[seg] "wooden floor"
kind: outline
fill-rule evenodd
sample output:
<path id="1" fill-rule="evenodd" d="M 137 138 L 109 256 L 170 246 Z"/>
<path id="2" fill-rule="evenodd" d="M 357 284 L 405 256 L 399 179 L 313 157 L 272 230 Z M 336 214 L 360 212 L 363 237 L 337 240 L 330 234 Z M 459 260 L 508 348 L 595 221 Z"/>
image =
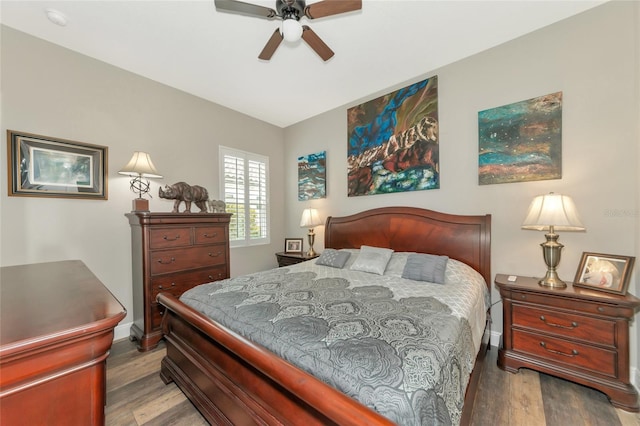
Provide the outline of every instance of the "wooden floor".
<path id="1" fill-rule="evenodd" d="M 598 391 L 550 376 L 523 369 L 517 375 L 505 372 L 496 367 L 497 349 L 493 347 L 487 358 L 472 419 L 472 425 L 492 426 L 496 425 L 523 426 L 549 425 L 560 426 L 596 425 L 609 426 L 640 426 L 640 415 L 616 409 L 609 403 L 606 396 Z M 107 393 L 106 424 L 111 426 L 158 425 L 180 425 L 189 426 L 208 425 L 204 419 L 174 384 L 165 385 L 159 377 L 160 362 L 166 351 L 163 344 L 153 351 L 140 354 L 129 340 L 122 340 L 114 344 L 107 362 Z"/>

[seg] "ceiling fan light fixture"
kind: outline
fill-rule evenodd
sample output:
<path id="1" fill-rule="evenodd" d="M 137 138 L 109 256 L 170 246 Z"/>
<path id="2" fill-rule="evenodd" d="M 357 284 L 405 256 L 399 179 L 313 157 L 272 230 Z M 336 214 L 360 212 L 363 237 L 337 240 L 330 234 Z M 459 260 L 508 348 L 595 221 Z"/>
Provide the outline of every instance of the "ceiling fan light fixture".
<path id="1" fill-rule="evenodd" d="M 285 41 L 295 42 L 301 39 L 303 31 L 302 25 L 294 18 L 289 18 L 283 20 L 281 27 L 281 33 Z"/>

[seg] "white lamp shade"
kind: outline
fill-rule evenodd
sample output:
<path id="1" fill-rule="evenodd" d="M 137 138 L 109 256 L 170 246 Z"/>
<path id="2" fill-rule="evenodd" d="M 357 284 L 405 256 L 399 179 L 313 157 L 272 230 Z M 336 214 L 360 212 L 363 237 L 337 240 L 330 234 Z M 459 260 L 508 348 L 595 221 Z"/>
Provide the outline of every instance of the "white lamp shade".
<path id="1" fill-rule="evenodd" d="M 149 154 L 141 151 L 136 151 L 129 162 L 117 173 L 132 176 L 138 176 L 150 178 L 160 178 L 164 177 L 159 174 L 151 160 Z"/>
<path id="2" fill-rule="evenodd" d="M 568 196 L 552 193 L 535 197 L 530 206 L 526 217 L 522 225 L 522 229 L 544 231 L 549 230 L 552 225 L 556 231 L 584 231 L 585 229 L 579 217 L 573 200 Z"/>
<path id="3" fill-rule="evenodd" d="M 281 33 L 285 41 L 296 42 L 301 38 L 303 31 L 302 25 L 294 18 L 290 18 L 288 19 L 284 19 L 281 26 Z"/>
<path id="4" fill-rule="evenodd" d="M 308 208 L 303 211 L 300 223 L 300 227 L 304 227 L 311 228 L 322 224 L 321 220 L 316 209 Z"/>

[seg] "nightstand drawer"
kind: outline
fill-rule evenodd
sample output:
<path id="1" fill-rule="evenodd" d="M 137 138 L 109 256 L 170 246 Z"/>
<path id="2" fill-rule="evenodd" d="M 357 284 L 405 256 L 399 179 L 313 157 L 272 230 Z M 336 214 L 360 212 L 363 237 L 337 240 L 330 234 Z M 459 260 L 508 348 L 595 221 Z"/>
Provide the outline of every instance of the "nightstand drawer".
<path id="1" fill-rule="evenodd" d="M 559 311 L 554 311 L 516 304 L 514 304 L 512 311 L 512 322 L 515 327 L 529 328 L 534 330 L 545 332 L 560 336 L 564 336 L 585 341 L 589 343 L 599 344 L 614 347 L 616 342 L 614 341 L 616 322 L 601 319 L 571 314 Z"/>
<path id="2" fill-rule="evenodd" d="M 616 316 L 625 315 L 625 308 L 618 306 L 614 306 L 610 304 L 584 300 L 577 304 L 574 300 L 558 296 L 554 297 L 546 295 L 520 291 L 512 291 L 512 298 L 515 300 L 531 303 L 544 305 L 548 307 L 554 307 L 593 314 L 609 316 Z"/>
<path id="3" fill-rule="evenodd" d="M 213 266 L 226 264 L 226 245 L 212 245 L 208 246 L 191 247 L 182 249 L 160 251 L 152 252 L 150 266 L 151 274 L 157 274 L 175 272 L 205 266 Z"/>
<path id="4" fill-rule="evenodd" d="M 613 377 L 618 377 L 615 366 L 617 365 L 616 352 L 587 345 L 514 329 L 512 333 L 513 345 L 513 350 L 527 353 L 542 358 L 566 364 L 571 368 L 583 368 L 590 371 L 595 371 Z"/>
<path id="5" fill-rule="evenodd" d="M 185 227 L 183 228 L 163 228 L 150 230 L 149 235 L 150 240 L 149 243 L 150 249 L 154 249 L 178 247 L 191 245 L 191 227 Z"/>

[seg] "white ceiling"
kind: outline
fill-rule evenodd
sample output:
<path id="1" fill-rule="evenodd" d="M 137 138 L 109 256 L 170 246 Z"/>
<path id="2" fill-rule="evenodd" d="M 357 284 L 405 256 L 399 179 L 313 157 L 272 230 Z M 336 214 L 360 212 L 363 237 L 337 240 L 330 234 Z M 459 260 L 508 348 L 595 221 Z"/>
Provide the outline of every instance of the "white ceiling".
<path id="1" fill-rule="evenodd" d="M 519 1 L 515 0 L 489 1 L 365 0 L 361 11 L 312 20 L 301 18 L 336 52 L 334 57 L 325 63 L 302 41 L 295 44 L 282 43 L 270 61 L 262 61 L 256 58 L 280 21 L 216 11 L 213 0 L 182 1 L 15 1 L 1 0 L 0 5 L 0 22 L 8 26 L 281 127 L 285 127 L 359 99 L 367 100 L 372 94 L 415 78 L 430 71 L 596 6 L 604 1 Z M 47 20 L 44 10 L 51 7 L 66 15 L 69 24 L 61 28 Z M 245 0 L 275 9 L 275 0 Z"/>

